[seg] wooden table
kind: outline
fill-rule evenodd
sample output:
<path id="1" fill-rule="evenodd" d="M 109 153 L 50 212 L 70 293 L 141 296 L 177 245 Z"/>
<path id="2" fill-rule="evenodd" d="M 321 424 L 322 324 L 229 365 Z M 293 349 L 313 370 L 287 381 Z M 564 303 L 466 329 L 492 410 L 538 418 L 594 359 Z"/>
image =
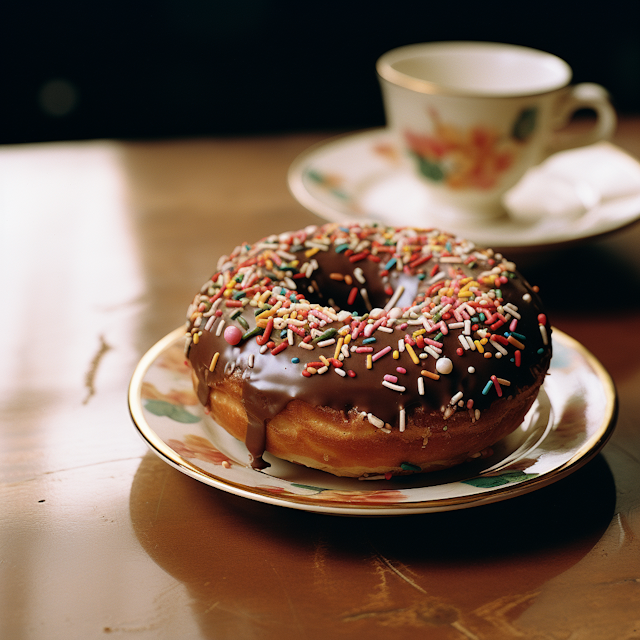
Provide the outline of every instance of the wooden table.
<path id="1" fill-rule="evenodd" d="M 601 360 L 616 382 L 620 401 L 619 426 L 601 454 L 573 475 L 546 488 L 512 500 L 467 510 L 394 518 L 341 518 L 266 505 L 223 493 L 183 475 L 150 453 L 130 422 L 126 398 L 130 377 L 143 352 L 183 322 L 187 305 L 219 255 L 242 241 L 318 222 L 287 193 L 286 170 L 297 154 L 327 135 L 311 134 L 242 139 L 131 143 L 104 141 L 6 147 L 0 149 L 2 321 L 0 464 L 0 637 L 10 639 L 129 638 L 228 638 L 295 639 L 420 637 L 438 639 L 625 640 L 640 638 L 640 256 L 640 225 L 546 257 L 527 274 L 543 288 L 555 325 L 579 340 Z M 640 119 L 622 120 L 614 142 L 640 157 Z M 560 286 L 594 292 L 585 304 L 561 293 Z"/>

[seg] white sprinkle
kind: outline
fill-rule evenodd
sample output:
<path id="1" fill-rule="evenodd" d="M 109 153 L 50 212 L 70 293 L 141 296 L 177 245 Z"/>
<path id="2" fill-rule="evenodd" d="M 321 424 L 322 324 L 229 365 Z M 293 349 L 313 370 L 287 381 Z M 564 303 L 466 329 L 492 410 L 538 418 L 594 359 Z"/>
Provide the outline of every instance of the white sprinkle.
<path id="1" fill-rule="evenodd" d="M 402 353 L 405 351 L 405 344 L 404 339 L 399 339 L 398 342 L 398 350 L 401 354 Z"/>
<path id="2" fill-rule="evenodd" d="M 366 306 L 369 311 L 371 310 L 372 306 L 369 300 L 368 291 L 364 288 L 360 288 L 360 293 L 364 301 Z"/>
<path id="3" fill-rule="evenodd" d="M 325 365 L 316 370 L 318 374 L 322 374 L 326 372 L 328 369 L 329 368 Z"/>
<path id="4" fill-rule="evenodd" d="M 405 431 L 406 421 L 406 413 L 404 408 L 401 408 L 399 412 L 399 429 L 400 433 Z"/>
<path id="5" fill-rule="evenodd" d="M 428 345 L 425 345 L 424 350 L 427 353 L 435 358 L 436 360 L 440 358 L 440 354 L 432 347 Z"/>
<path id="6" fill-rule="evenodd" d="M 508 352 L 503 346 L 491 339 L 489 341 L 492 346 L 499 352 L 503 355 L 508 355 Z"/>
<path id="7" fill-rule="evenodd" d="M 267 350 L 269 350 L 269 347 L 265 344 L 260 347 L 260 353 L 262 354 L 266 353 Z"/>
<path id="8" fill-rule="evenodd" d="M 443 419 L 448 419 L 455 411 L 455 407 L 450 405 L 445 408 L 443 417 L 445 418 Z"/>
<path id="9" fill-rule="evenodd" d="M 471 321 L 469 320 L 464 320 L 464 328 L 463 333 L 466 335 L 470 335 L 471 331 Z"/>
<path id="10" fill-rule="evenodd" d="M 417 383 L 419 395 L 424 395 L 424 379 L 423 377 L 419 377 Z"/>
<path id="11" fill-rule="evenodd" d="M 372 414 L 371 413 L 367 413 L 367 418 L 370 423 L 378 428 L 383 428 L 385 423 L 384 422 L 384 421 L 378 418 Z"/>
<path id="12" fill-rule="evenodd" d="M 463 395 L 464 394 L 460 391 L 457 393 L 451 398 L 450 403 L 451 405 L 455 405 L 456 403 L 462 399 Z"/>
<path id="13" fill-rule="evenodd" d="M 548 336 L 545 325 L 540 324 L 539 327 L 543 342 L 544 345 L 548 345 Z"/>
<path id="14" fill-rule="evenodd" d="M 384 380 L 383 379 L 382 385 L 392 390 L 397 391 L 402 393 L 402 392 L 406 391 L 406 387 L 401 385 L 394 384 L 388 381 Z"/>
<path id="15" fill-rule="evenodd" d="M 526 302 L 530 302 L 532 298 L 531 299 L 531 295 L 529 293 L 525 293 L 522 297 L 522 299 Z"/>
<path id="16" fill-rule="evenodd" d="M 392 296 L 384 308 L 385 311 L 388 311 L 395 307 L 396 303 L 403 293 L 405 289 L 404 286 L 401 285 L 397 287 Z"/>
<path id="17" fill-rule="evenodd" d="M 216 336 L 220 336 L 222 332 L 222 330 L 225 324 L 225 320 L 221 318 L 216 330 Z"/>
<path id="18" fill-rule="evenodd" d="M 469 348 L 470 348 L 465 336 L 463 335 L 458 335 L 458 339 L 461 344 L 465 350 L 469 350 Z"/>
<path id="19" fill-rule="evenodd" d="M 362 270 L 360 267 L 356 267 L 354 270 L 353 274 L 356 279 L 359 283 L 363 284 L 366 282 L 366 278 L 365 278 Z"/>
<path id="20" fill-rule="evenodd" d="M 450 330 L 455 329 L 461 328 L 464 326 L 464 322 L 454 322 L 456 323 L 451 323 L 447 325 Z"/>
<path id="21" fill-rule="evenodd" d="M 288 289 L 293 290 L 297 290 L 297 288 L 296 284 L 294 280 L 288 277 L 284 277 L 284 282 Z"/>
<path id="22" fill-rule="evenodd" d="M 475 367 L 471 366 L 469 366 L 467 370 L 471 374 L 475 373 Z"/>
<path id="23" fill-rule="evenodd" d="M 248 360 L 248 366 L 249 368 L 253 368 L 254 364 L 254 354 L 250 354 Z"/>
<path id="24" fill-rule="evenodd" d="M 470 349 L 473 351 L 477 350 L 476 349 L 476 346 L 474 342 L 471 337 L 472 336 L 465 336 Z"/>
<path id="25" fill-rule="evenodd" d="M 350 356 L 349 348 L 347 344 L 343 344 L 341 348 L 341 355 L 345 358 L 349 358 Z"/>
<path id="26" fill-rule="evenodd" d="M 509 310 L 508 311 L 512 314 L 511 315 L 519 320 L 521 319 L 521 315 L 518 313 L 518 309 L 512 303 L 508 303 L 504 305 L 504 308 Z"/>
<path id="27" fill-rule="evenodd" d="M 298 344 L 298 346 L 307 350 L 313 350 L 314 348 L 314 346 L 310 344 L 300 341 Z"/>
<path id="28" fill-rule="evenodd" d="M 293 332 L 291 329 L 287 329 L 287 340 L 289 345 L 292 346 L 294 345 L 294 337 Z"/>
<path id="29" fill-rule="evenodd" d="M 321 348 L 335 344 L 336 342 L 335 338 L 330 338 L 323 341 L 317 342 L 317 346 Z"/>
<path id="30" fill-rule="evenodd" d="M 216 316 L 210 316 L 207 321 L 204 328 L 206 331 L 210 331 L 217 318 Z"/>
<path id="31" fill-rule="evenodd" d="M 393 329 L 388 327 L 383 326 L 379 326 L 377 330 L 386 333 L 393 333 Z"/>
<path id="32" fill-rule="evenodd" d="M 341 377 L 345 377 L 346 375 L 345 371 L 341 368 L 335 367 L 334 368 L 335 373 L 341 376 Z"/>

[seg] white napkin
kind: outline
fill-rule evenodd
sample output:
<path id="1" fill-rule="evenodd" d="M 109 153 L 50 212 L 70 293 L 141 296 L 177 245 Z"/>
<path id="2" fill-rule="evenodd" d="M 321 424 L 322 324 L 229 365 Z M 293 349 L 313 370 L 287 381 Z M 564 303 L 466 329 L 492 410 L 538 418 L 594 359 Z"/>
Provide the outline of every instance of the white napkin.
<path id="1" fill-rule="evenodd" d="M 544 217 L 569 219 L 578 217 L 608 201 L 640 194 L 640 163 L 620 149 L 605 141 L 589 146 L 557 153 L 536 167 L 529 170 L 518 184 L 505 194 L 504 203 L 512 216 L 525 222 Z"/>

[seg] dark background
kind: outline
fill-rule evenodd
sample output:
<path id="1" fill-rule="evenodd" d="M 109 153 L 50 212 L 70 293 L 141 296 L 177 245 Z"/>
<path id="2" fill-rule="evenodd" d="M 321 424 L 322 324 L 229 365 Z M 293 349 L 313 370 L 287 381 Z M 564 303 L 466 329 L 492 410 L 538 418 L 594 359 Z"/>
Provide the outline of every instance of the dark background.
<path id="1" fill-rule="evenodd" d="M 579 3 L 459 2 L 318 3 L 266 0 L 223 2 L 212 0 L 114 0 L 104 4 L 75 0 L 48 2 L 4 2 L 0 14 L 0 143 L 96 138 L 138 139 L 249 134 L 313 130 L 348 130 L 384 124 L 380 94 L 374 67 L 376 59 L 385 51 L 408 43 L 443 40 L 488 40 L 527 45 L 557 54 L 574 66 L 574 81 L 596 81 L 608 88 L 619 113 L 640 113 L 640 2 Z"/>

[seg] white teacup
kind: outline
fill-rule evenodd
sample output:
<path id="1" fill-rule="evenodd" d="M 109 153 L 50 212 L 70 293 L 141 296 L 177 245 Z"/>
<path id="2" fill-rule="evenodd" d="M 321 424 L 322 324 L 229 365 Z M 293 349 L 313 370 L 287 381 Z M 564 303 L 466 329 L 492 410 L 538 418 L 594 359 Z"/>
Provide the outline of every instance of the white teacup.
<path id="1" fill-rule="evenodd" d="M 549 53 L 514 45 L 478 42 L 442 42 L 411 45 L 387 52 L 377 62 L 388 126 L 397 135 L 400 146 L 428 189 L 437 211 L 461 219 L 484 219 L 505 215 L 501 197 L 530 169 L 555 151 L 590 144 L 613 135 L 617 118 L 605 89 L 599 85 L 586 83 L 569 86 L 573 71 L 565 61 Z M 593 127 L 585 133 L 570 134 L 559 132 L 577 110 L 585 108 L 595 111 L 597 118 Z"/>

